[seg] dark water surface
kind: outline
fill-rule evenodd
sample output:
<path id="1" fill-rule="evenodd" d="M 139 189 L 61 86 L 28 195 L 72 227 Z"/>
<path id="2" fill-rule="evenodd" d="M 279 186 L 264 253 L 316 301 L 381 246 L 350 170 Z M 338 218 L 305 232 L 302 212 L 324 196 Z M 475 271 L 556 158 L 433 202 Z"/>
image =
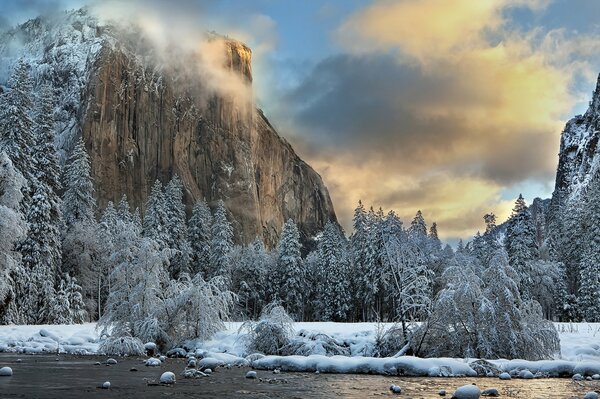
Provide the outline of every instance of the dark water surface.
<path id="1" fill-rule="evenodd" d="M 150 398 L 337 398 L 368 398 L 379 397 L 422 398 L 440 398 L 438 391 L 445 388 L 449 399 L 454 390 L 461 385 L 476 383 L 481 389 L 497 388 L 503 398 L 582 398 L 587 391 L 600 390 L 600 381 L 575 382 L 570 379 L 546 379 L 501 381 L 495 378 L 430 378 L 300 373 L 283 373 L 275 375 L 267 371 L 257 371 L 259 379 L 255 380 L 246 379 L 245 375 L 249 368 L 219 368 L 209 377 L 194 379 L 185 379 L 179 375 L 185 367 L 185 361 L 181 359 L 169 359 L 160 367 L 145 367 L 142 363 L 145 358 L 117 358 L 119 364 L 111 366 L 93 364 L 98 361 L 103 363 L 108 358 L 97 356 L 71 356 L 67 355 L 53 356 L 48 355 L 0 354 L 0 367 L 10 366 L 15 374 L 11 377 L 0 377 L 0 398 Z M 173 371 L 177 377 L 177 383 L 173 386 L 154 386 L 147 384 L 157 381 L 163 371 Z M 393 395 L 388 389 L 392 383 L 403 387 L 402 395 Z M 97 388 L 105 381 L 111 381 L 111 390 L 105 390 Z M 137 372 L 129 371 L 133 367 L 138 368 Z"/>

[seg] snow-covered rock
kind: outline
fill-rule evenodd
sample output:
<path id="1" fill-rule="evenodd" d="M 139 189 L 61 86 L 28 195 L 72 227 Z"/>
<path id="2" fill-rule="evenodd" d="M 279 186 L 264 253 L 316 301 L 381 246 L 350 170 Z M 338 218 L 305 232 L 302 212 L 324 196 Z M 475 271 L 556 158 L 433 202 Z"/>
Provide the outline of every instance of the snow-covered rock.
<path id="1" fill-rule="evenodd" d="M 175 384 L 176 380 L 175 374 L 172 372 L 167 371 L 162 374 L 159 381 L 160 381 L 161 384 Z"/>
<path id="2" fill-rule="evenodd" d="M 481 393 L 482 396 L 495 397 L 501 396 L 500 395 L 498 389 L 494 388 L 490 388 L 483 390 Z"/>
<path id="3" fill-rule="evenodd" d="M 457 399 L 479 399 L 481 392 L 479 388 L 475 385 L 465 385 L 460 387 L 455 391 L 455 392 L 452 398 Z"/>
<path id="4" fill-rule="evenodd" d="M 510 374 L 506 372 L 504 372 L 499 375 L 499 379 L 504 380 L 511 380 L 512 378 Z"/>
<path id="5" fill-rule="evenodd" d="M 149 350 L 156 350 L 157 346 L 156 343 L 152 342 L 148 342 L 144 344 L 144 349 Z"/>
<path id="6" fill-rule="evenodd" d="M 162 365 L 162 362 L 157 358 L 149 358 L 144 362 L 145 366 L 152 367 L 157 367 Z"/>
<path id="7" fill-rule="evenodd" d="M 207 368 L 214 369 L 225 364 L 225 362 L 221 360 L 212 357 L 208 357 L 200 360 L 197 364 L 200 369 L 205 369 Z"/>
<path id="8" fill-rule="evenodd" d="M 523 379 L 533 379 L 534 377 L 533 373 L 529 370 L 523 370 L 519 372 L 519 377 Z"/>
<path id="9" fill-rule="evenodd" d="M 13 375 L 13 371 L 12 368 L 8 367 L 4 367 L 0 368 L 0 376 L 11 376 Z"/>
<path id="10" fill-rule="evenodd" d="M 249 379 L 255 379 L 257 378 L 257 374 L 256 371 L 249 371 L 247 372 L 245 377 Z"/>
<path id="11" fill-rule="evenodd" d="M 112 384 L 108 381 L 104 382 L 102 385 L 102 389 L 110 389 L 111 385 Z"/>
<path id="12" fill-rule="evenodd" d="M 401 394 L 402 391 L 400 386 L 394 384 L 389 387 L 390 391 L 395 394 Z"/>

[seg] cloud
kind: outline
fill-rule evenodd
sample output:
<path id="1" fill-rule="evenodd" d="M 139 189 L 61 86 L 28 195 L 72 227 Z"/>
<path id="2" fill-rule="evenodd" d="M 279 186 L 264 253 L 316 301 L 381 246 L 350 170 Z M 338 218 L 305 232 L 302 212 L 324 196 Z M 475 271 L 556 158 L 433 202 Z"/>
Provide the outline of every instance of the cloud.
<path id="1" fill-rule="evenodd" d="M 371 4 L 348 18 L 333 34 L 344 53 L 323 60 L 292 90 L 286 92 L 277 113 L 290 118 L 283 129 L 296 132 L 292 139 L 304 156 L 322 172 L 342 221 L 349 228 L 351 210 L 358 199 L 396 210 L 408 220 L 420 208 L 433 221 L 437 221 L 444 237 L 467 237 L 483 226 L 481 215 L 491 211 L 507 217 L 513 201 L 503 201 L 501 193 L 511 187 L 528 180 L 547 182 L 554 177 L 561 129 L 576 103 L 586 96 L 574 90 L 577 78 L 594 80 L 592 57 L 600 42 L 594 34 L 575 34 L 564 29 L 545 30 L 541 27 L 525 29 L 507 16 L 516 8 L 525 8 L 535 15 L 543 12 L 550 4 L 546 1 L 497 0 L 483 1 L 408 0 L 402 1 L 383 0 Z"/>

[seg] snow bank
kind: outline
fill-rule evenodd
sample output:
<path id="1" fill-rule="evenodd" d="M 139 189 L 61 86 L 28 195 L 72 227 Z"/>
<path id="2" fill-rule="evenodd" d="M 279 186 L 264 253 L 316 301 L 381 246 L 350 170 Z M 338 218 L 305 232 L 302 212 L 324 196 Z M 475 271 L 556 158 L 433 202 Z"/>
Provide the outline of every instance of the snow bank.
<path id="1" fill-rule="evenodd" d="M 360 323 L 295 323 L 295 341 L 306 340 L 305 348 L 315 348 L 305 356 L 265 356 L 247 353 L 245 332 L 239 332 L 240 323 L 226 323 L 227 330 L 218 333 L 209 341 L 187 341 L 185 346 L 197 359 L 197 364 L 207 369 L 225 365 L 251 365 L 260 369 L 279 369 L 293 371 L 316 371 L 328 373 L 371 373 L 397 375 L 439 376 L 462 375 L 471 376 L 477 373 L 468 365 L 473 359 L 423 359 L 411 357 L 374 358 L 369 356 L 372 352 L 378 327 L 389 328 L 392 324 Z M 489 361 L 503 372 L 518 378 L 521 371 L 528 370 L 536 377 L 570 377 L 578 373 L 584 376 L 600 375 L 600 323 L 557 323 L 561 341 L 561 354 L 557 359 L 540 361 L 510 360 L 495 360 Z M 97 354 L 102 340 L 95 329 L 95 322 L 81 325 L 0 326 L 0 352 L 32 353 L 49 352 L 54 353 Z M 350 356 L 327 356 L 322 352 L 328 341 L 318 342 L 320 334 L 325 334 L 348 349 Z"/>
<path id="2" fill-rule="evenodd" d="M 279 369 L 283 371 L 294 371 L 327 373 L 374 374 L 411 376 L 477 376 L 476 372 L 463 360 L 445 358 L 427 359 L 408 356 L 396 358 L 382 358 L 335 356 L 330 357 L 319 355 L 311 355 L 309 356 L 267 356 L 252 362 L 252 366 L 257 369 L 270 370 Z"/>
<path id="3" fill-rule="evenodd" d="M 4 326 L 0 326 L 0 352 L 31 353 L 57 352 L 88 355 L 98 353 L 99 341 L 95 323 L 88 323 L 80 325 L 36 325 L 16 326 L 12 325 Z"/>

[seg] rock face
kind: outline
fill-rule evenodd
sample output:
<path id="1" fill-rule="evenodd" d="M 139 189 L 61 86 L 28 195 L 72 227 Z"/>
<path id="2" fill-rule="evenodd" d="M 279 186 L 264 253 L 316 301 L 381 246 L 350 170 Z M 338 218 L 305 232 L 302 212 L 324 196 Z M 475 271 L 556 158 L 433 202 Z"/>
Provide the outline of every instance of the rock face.
<path id="1" fill-rule="evenodd" d="M 142 208 L 155 180 L 165 183 L 175 174 L 181 177 L 185 190 L 185 202 L 190 208 L 196 200 L 205 199 L 210 205 L 223 200 L 232 217 L 238 242 L 247 243 L 259 236 L 271 247 L 276 242 L 283 223 L 290 217 L 297 222 L 305 241 L 320 230 L 328 220 L 337 221 L 327 189 L 318 174 L 297 156 L 292 147 L 279 136 L 262 112 L 255 107 L 250 97 L 252 80 L 251 49 L 236 41 L 217 37 L 209 38 L 212 52 L 216 48 L 224 54 L 218 65 L 228 82 L 211 82 L 211 75 L 195 73 L 195 58 L 186 54 L 169 55 L 178 62 L 165 62 L 150 44 L 131 32 L 101 24 L 84 10 L 66 13 L 59 22 L 48 23 L 40 19 L 31 21 L 5 36 L 1 42 L 7 43 L 17 37 L 26 44 L 20 55 L 29 58 L 37 82 L 51 81 L 58 94 L 58 145 L 67 154 L 75 138 L 82 134 L 91 158 L 99 206 L 104 207 L 108 201 L 117 201 L 125 193 L 132 205 Z M 16 60 L 9 45 L 0 46 L 0 58 Z M 236 90 L 220 91 L 214 87 L 236 81 Z"/>
<path id="2" fill-rule="evenodd" d="M 585 114 L 576 116 L 567 122 L 561 137 L 559 160 L 553 197 L 553 205 L 560 206 L 570 199 L 575 199 L 587 185 L 592 177 L 597 171 L 600 163 L 600 157 L 598 147 L 598 141 L 600 137 L 600 76 L 588 109 Z"/>

